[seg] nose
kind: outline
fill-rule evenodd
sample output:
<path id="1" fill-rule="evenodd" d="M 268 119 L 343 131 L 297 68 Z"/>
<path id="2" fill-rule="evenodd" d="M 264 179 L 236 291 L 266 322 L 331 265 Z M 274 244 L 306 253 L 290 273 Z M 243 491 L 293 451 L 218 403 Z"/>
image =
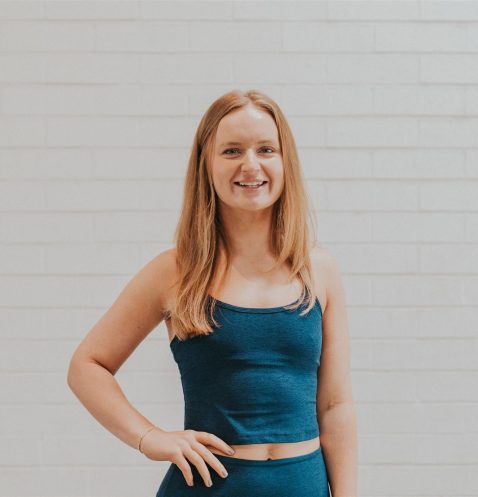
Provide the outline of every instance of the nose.
<path id="1" fill-rule="evenodd" d="M 246 153 L 246 157 L 243 164 L 241 165 L 241 169 L 244 171 L 255 171 L 260 169 L 260 167 L 258 159 L 256 155 L 255 151 L 249 151 Z"/>

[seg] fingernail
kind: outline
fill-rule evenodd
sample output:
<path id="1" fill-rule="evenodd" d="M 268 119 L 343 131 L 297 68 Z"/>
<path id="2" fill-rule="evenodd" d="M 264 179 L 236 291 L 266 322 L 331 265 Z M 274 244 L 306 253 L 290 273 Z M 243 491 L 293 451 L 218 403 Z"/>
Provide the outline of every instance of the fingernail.
<path id="1" fill-rule="evenodd" d="M 189 486 L 193 486 L 193 481 L 189 482 L 187 482 Z"/>
<path id="2" fill-rule="evenodd" d="M 208 482 L 208 487 L 212 486 L 212 482 L 210 479 Z"/>
<path id="3" fill-rule="evenodd" d="M 228 453 L 232 455 L 236 452 L 235 451 L 234 449 L 230 449 Z"/>
<path id="4" fill-rule="evenodd" d="M 223 476 L 226 477 L 228 476 L 228 474 L 226 470 L 225 469 L 222 473 Z"/>

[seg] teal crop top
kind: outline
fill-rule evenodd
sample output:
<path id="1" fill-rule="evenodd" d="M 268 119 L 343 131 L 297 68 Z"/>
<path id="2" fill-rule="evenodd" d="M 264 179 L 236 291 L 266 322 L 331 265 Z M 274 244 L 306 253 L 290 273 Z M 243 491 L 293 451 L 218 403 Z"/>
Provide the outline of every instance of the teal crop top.
<path id="1" fill-rule="evenodd" d="M 241 307 L 216 300 L 214 315 L 220 325 L 211 334 L 198 336 L 181 341 L 175 336 L 169 345 L 180 372 L 184 399 L 184 428 L 213 433 L 229 444 L 272 443 L 296 442 L 318 437 L 319 431 L 316 411 L 317 377 L 322 348 L 322 310 L 318 298 L 308 315 L 300 316 L 305 304 L 295 310 L 287 310 L 286 306 L 266 308 Z"/>

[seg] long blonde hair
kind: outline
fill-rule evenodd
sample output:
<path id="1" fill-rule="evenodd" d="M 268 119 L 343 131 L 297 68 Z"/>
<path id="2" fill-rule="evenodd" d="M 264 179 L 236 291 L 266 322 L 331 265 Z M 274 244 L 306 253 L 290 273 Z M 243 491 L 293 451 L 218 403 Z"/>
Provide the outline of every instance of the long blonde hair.
<path id="1" fill-rule="evenodd" d="M 219 248 L 223 246 L 227 269 L 230 257 L 226 235 L 220 222 L 217 197 L 213 186 L 208 160 L 212 155 L 217 130 L 220 120 L 229 113 L 250 104 L 270 114 L 275 121 L 278 131 L 284 171 L 284 187 L 279 199 L 274 203 L 270 230 L 273 254 L 277 261 L 274 267 L 280 267 L 285 261 L 289 264 L 292 272 L 291 280 L 297 275 L 302 284 L 302 294 L 296 304 L 286 308 L 293 311 L 306 302 L 307 306 L 301 315 L 307 313 L 313 308 L 315 301 L 311 272 L 310 249 L 317 246 L 315 228 L 315 215 L 305 188 L 294 137 L 285 117 L 277 104 L 268 96 L 257 90 L 242 91 L 234 90 L 224 94 L 212 103 L 203 116 L 195 133 L 184 184 L 182 209 L 174 236 L 176 249 L 177 281 L 173 308 L 166 311 L 179 340 L 184 340 L 194 335 L 206 335 L 213 332 L 212 325 L 218 326 L 213 314 L 216 301 L 207 293 L 214 278 L 219 255 Z"/>

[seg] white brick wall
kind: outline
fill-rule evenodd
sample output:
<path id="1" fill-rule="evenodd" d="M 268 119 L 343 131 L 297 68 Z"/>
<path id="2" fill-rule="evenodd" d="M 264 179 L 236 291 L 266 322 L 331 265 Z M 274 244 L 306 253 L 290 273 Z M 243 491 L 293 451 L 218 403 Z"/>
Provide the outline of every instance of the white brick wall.
<path id="1" fill-rule="evenodd" d="M 73 350 L 131 277 L 149 259 L 170 245 L 181 202 L 183 181 L 190 144 L 199 119 L 213 99 L 232 88 L 260 88 L 279 102 L 293 129 L 317 214 L 319 237 L 340 262 L 348 296 L 354 390 L 359 416 L 359 496 L 364 497 L 478 497 L 478 84 L 478 1 L 186 2 L 66 1 L 0 1 L 0 413 L 0 497 L 57 497 L 154 495 L 168 464 L 151 462 L 104 430 L 79 403 L 66 384 L 66 369 Z M 144 341 L 116 376 L 133 405 L 165 430 L 182 428 L 182 398 L 178 373 L 169 350 L 163 324 Z"/>

